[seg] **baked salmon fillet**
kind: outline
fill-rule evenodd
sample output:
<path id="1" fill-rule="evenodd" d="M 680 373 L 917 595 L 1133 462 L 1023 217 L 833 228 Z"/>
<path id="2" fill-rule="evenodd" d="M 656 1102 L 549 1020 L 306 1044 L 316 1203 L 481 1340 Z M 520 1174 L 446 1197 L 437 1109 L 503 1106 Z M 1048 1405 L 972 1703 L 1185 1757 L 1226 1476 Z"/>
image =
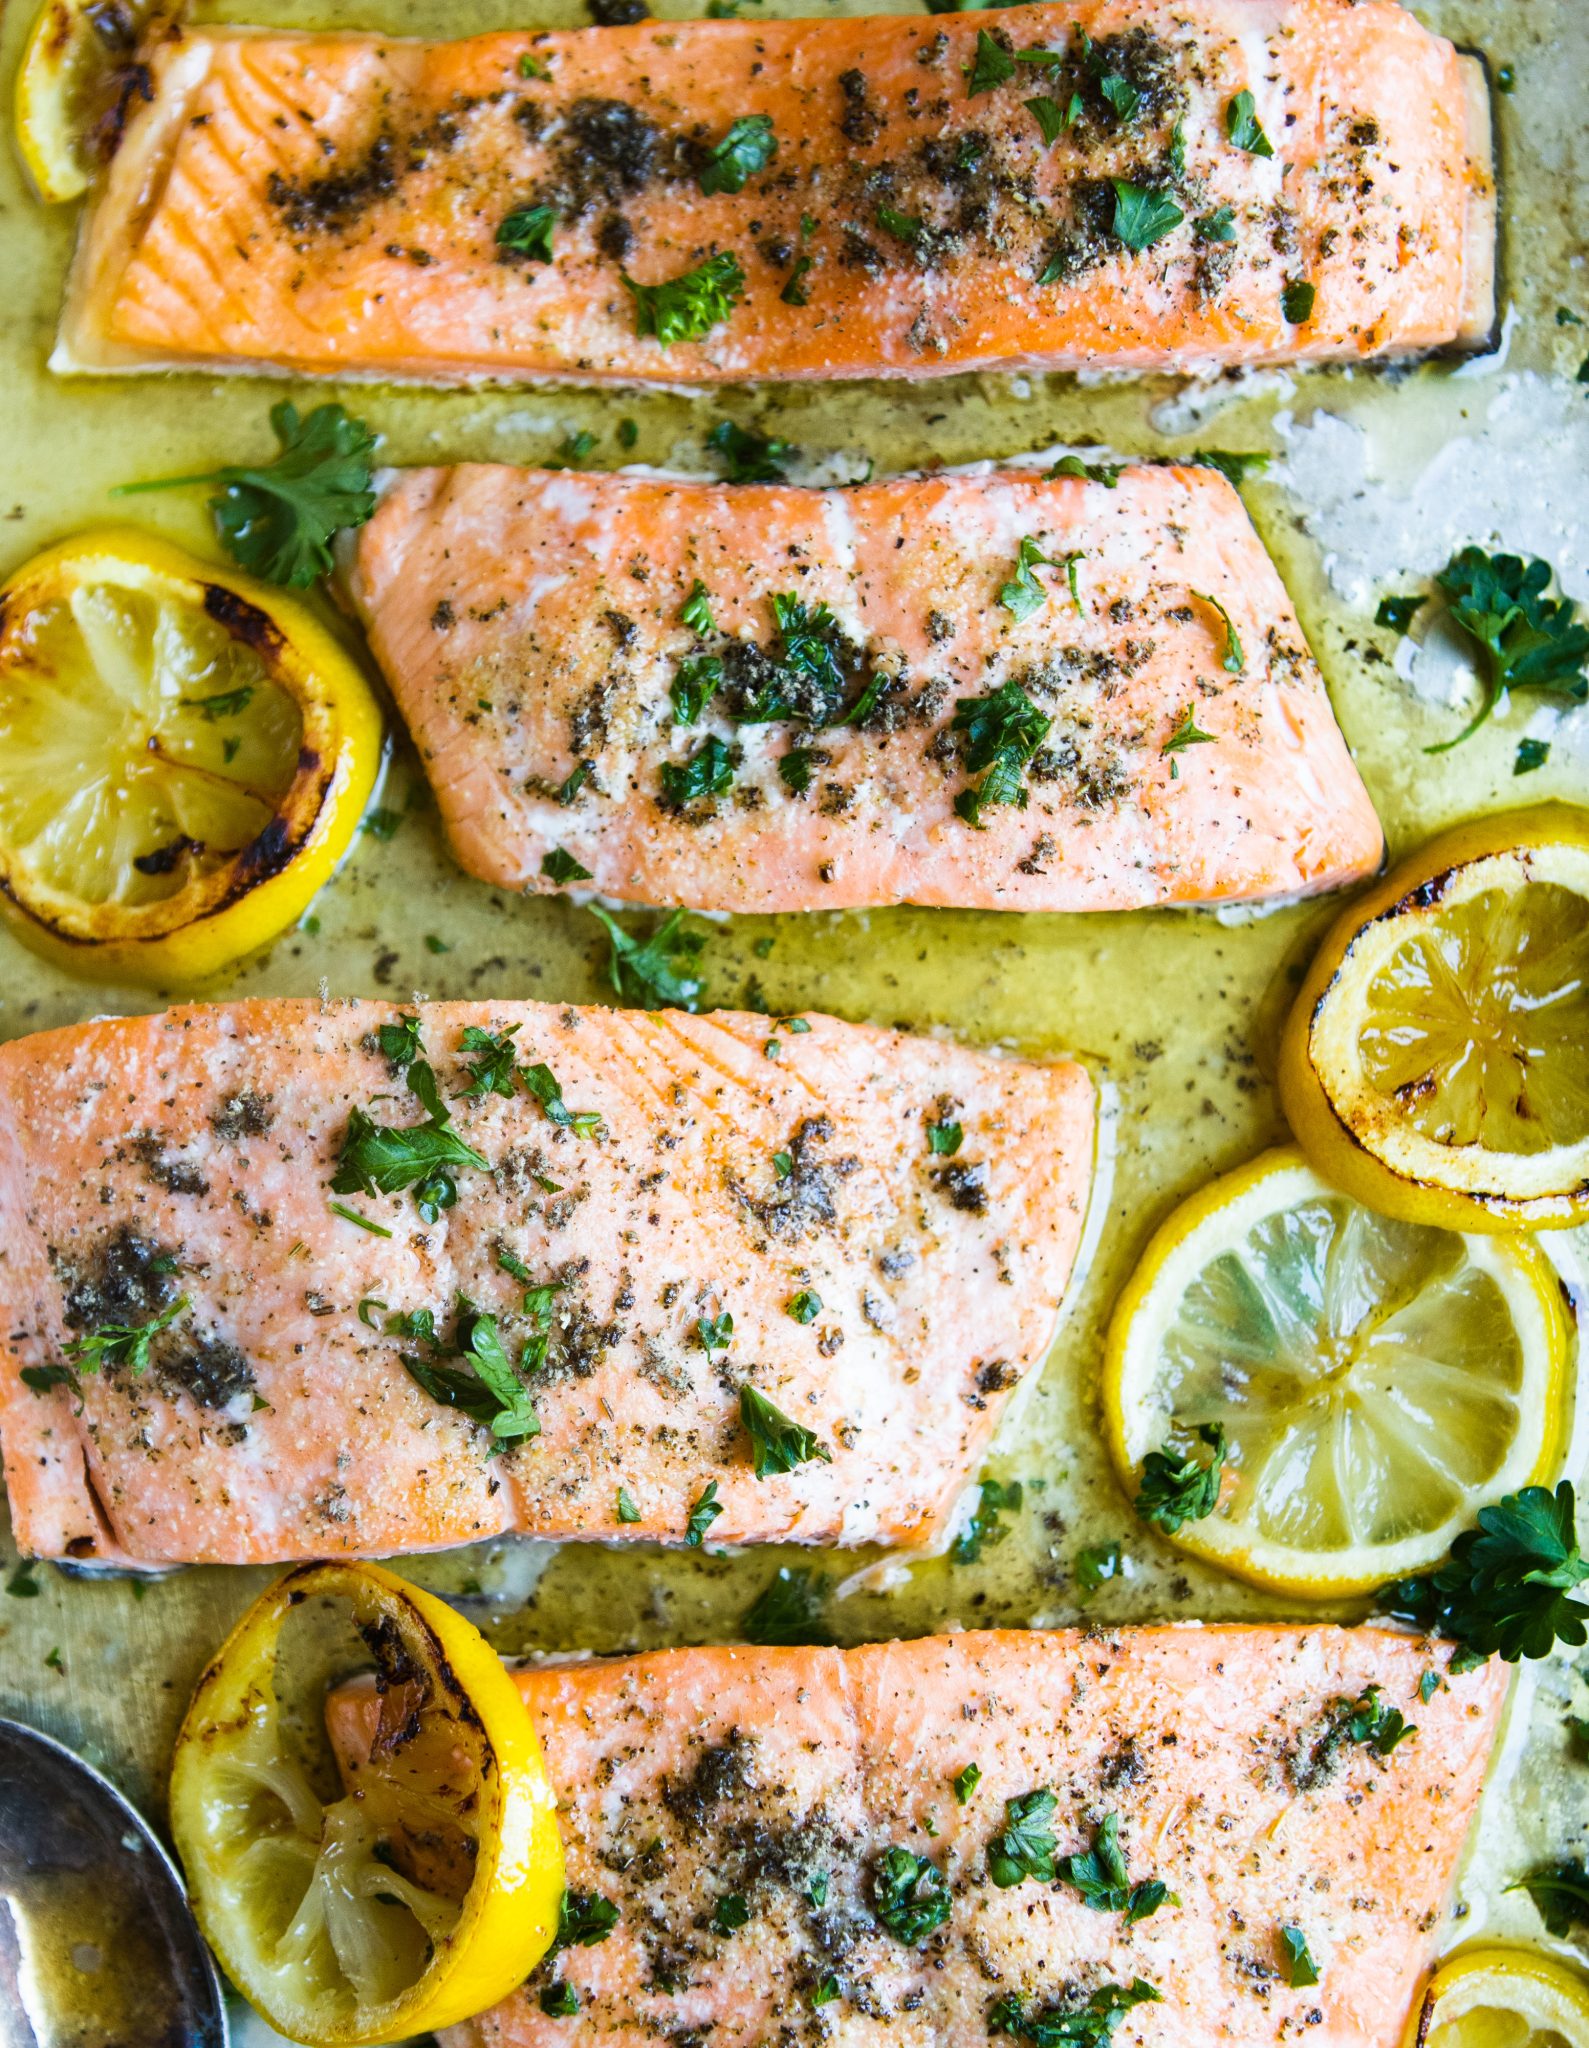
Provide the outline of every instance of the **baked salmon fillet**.
<path id="1" fill-rule="evenodd" d="M 449 2048 L 637 2048 L 664 2038 L 752 2048 L 760 2044 L 981 2048 L 990 2039 L 1255 2048 L 1301 2038 L 1328 2048 L 1394 2048 L 1434 1946 L 1504 1703 L 1506 1675 L 1494 1661 L 1420 1698 L 1420 1677 L 1445 1674 L 1449 1648 L 1373 1629 L 1219 1626 L 1087 1632 L 985 1632 L 841 1649 L 704 1648 L 517 1672 L 556 1786 L 570 1890 L 618 1909 L 609 1935 L 553 1955 L 507 2002 L 442 2036 Z M 363 1682 L 332 1696 L 328 1719 L 347 1783 L 401 1755 L 405 1688 Z M 1371 1688 L 1417 1728 L 1385 1755 L 1350 1734 L 1351 1707 Z M 1318 1983 L 1293 1985 L 1281 1929 L 1296 1929 L 1318 1969 Z M 1136 1993 L 1114 2031 L 1085 2031 L 1082 2013 Z M 1103 1837 L 1122 1861 L 1111 1869 L 1074 1870 Z"/>
<path id="2" fill-rule="evenodd" d="M 121 143 L 99 186 L 82 236 L 54 366 L 62 372 L 202 367 L 436 382 L 557 379 L 628 382 L 903 376 L 1004 368 L 1175 368 L 1400 354 L 1484 341 L 1493 326 L 1494 191 L 1486 91 L 1480 69 L 1391 0 L 1069 0 L 967 16 L 638 23 L 629 27 L 509 32 L 449 43 L 208 27 L 168 31 L 145 53 Z"/>
<path id="3" fill-rule="evenodd" d="M 1375 871 L 1383 836 L 1286 592 L 1233 487 L 1212 467 L 1133 466 L 1109 482 L 1031 471 L 936 476 L 825 490 L 471 466 L 400 471 L 354 546 L 345 586 L 417 745 L 458 860 L 469 872 L 510 889 L 552 889 L 571 876 L 630 902 L 763 912 L 901 903 L 1046 911 L 1245 901 L 1329 888 Z"/>
<path id="4" fill-rule="evenodd" d="M 0 1436 L 16 1537 L 25 1552 L 114 1563 L 258 1562 L 442 1546 L 513 1532 L 561 1538 L 926 1544 L 943 1533 L 1015 1386 L 1044 1359 L 1081 1231 L 1092 1159 L 1093 1088 L 1075 1063 L 1038 1064 L 837 1021 L 464 1003 L 419 1006 L 266 1000 L 71 1026 L 0 1047 L 0 1253 L 9 1322 L 0 1355 Z"/>

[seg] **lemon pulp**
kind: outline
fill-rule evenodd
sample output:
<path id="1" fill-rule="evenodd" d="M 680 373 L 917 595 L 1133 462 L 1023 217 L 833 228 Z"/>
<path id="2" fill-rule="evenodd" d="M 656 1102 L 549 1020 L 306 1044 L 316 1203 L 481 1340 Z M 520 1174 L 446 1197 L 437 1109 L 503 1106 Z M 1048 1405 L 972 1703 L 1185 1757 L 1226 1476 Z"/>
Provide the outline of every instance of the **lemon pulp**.
<path id="1" fill-rule="evenodd" d="M 1441 1966 L 1429 1986 L 1420 2015 L 1425 2027 L 1411 2036 L 1424 2048 L 1589 2048 L 1589 1985 L 1574 1971 L 1539 1951 L 1498 1947 L 1467 1951 Z"/>

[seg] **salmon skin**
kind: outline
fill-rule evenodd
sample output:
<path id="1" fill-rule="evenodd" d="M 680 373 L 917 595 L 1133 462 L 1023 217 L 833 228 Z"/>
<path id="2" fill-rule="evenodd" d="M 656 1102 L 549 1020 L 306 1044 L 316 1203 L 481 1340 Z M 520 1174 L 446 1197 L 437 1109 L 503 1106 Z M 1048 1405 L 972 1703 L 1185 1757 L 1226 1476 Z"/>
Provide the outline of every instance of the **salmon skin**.
<path id="1" fill-rule="evenodd" d="M 1393 2048 L 1426 1968 L 1497 1729 L 1507 1678 L 1494 1661 L 1421 1699 L 1419 1678 L 1446 1672 L 1449 1648 L 1373 1629 L 1219 1626 L 1077 1632 L 999 1631 L 836 1649 L 702 1648 L 517 1673 L 557 1789 L 570 1892 L 601 1896 L 619 1911 L 607 1939 L 563 1949 L 496 2009 L 443 2035 L 446 2048 L 637 2048 L 660 2039 L 710 2040 L 718 2048 L 899 2043 L 905 2048 L 981 2048 L 990 2039 L 1262 2048 L 1297 2038 L 1333 2048 Z M 347 1784 L 401 1752 L 404 1689 L 363 1683 L 331 1697 L 327 1716 Z M 1349 1708 L 1370 1687 L 1418 1728 L 1386 1757 L 1349 1737 Z M 1127 1873 L 1116 1895 L 1084 1897 L 1068 1866 L 1112 1833 Z M 1059 2028 L 1110 1987 L 1150 1989 L 1109 2034 Z M 932 1868 L 912 1900 L 890 1899 L 885 1859 L 895 1850 Z M 1318 1983 L 1293 1985 L 1280 1929 L 1297 1929 L 1318 1969 Z M 1034 1794 L 1050 1794 L 1025 1810 L 1026 1842 L 1000 1842 Z"/>
<path id="2" fill-rule="evenodd" d="M 0 1359 L 0 1431 L 16 1539 L 28 1553 L 113 1563 L 254 1562 L 415 1550 L 518 1532 L 551 1537 L 920 1544 L 941 1536 L 1017 1382 L 1045 1356 L 1080 1234 L 1092 1159 L 1092 1087 L 1075 1063 L 1038 1064 L 837 1021 L 499 1004 L 254 1001 L 55 1029 L 0 1048 L 0 1242 L 9 1320 Z"/>
<path id="3" fill-rule="evenodd" d="M 1494 190 L 1482 73 L 1392 0 L 1069 0 L 966 16 L 662 23 L 494 34 L 452 44 L 200 27 L 167 34 L 146 54 L 153 98 L 136 106 L 85 227 L 54 367 L 65 372 L 188 366 L 446 383 L 555 379 L 624 383 L 929 375 L 982 369 L 1181 368 L 1414 353 L 1485 340 L 1493 323 Z"/>
<path id="4" fill-rule="evenodd" d="M 1030 472 L 903 479 L 836 491 L 469 466 L 401 472 L 356 542 L 347 588 L 433 783 L 454 853 L 468 871 L 506 888 L 551 889 L 576 866 L 598 891 L 635 902 L 765 912 L 899 903 L 1051 911 L 1254 900 L 1328 888 L 1375 871 L 1383 836 L 1286 593 L 1231 485 L 1212 468 L 1133 467 L 1108 482 Z"/>

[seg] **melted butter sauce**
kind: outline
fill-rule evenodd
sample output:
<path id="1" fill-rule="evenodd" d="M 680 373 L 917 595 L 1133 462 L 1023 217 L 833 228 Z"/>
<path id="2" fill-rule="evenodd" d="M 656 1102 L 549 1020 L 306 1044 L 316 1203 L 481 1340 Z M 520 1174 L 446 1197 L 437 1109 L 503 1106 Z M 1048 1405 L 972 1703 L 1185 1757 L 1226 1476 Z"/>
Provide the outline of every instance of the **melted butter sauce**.
<path id="1" fill-rule="evenodd" d="M 592 461 L 704 469 L 703 434 L 723 414 L 798 444 L 809 480 L 999 457 L 1063 441 L 1156 456 L 1206 447 L 1266 450 L 1289 458 L 1244 494 L 1289 586 L 1396 854 L 1459 817 L 1556 795 L 1589 801 L 1589 717 L 1518 708 L 1451 755 L 1425 757 L 1421 748 L 1455 729 L 1452 711 L 1420 700 L 1446 691 L 1370 622 L 1379 588 L 1405 588 L 1450 551 L 1428 522 L 1451 495 L 1417 485 L 1460 438 L 1461 539 L 1534 547 L 1560 563 L 1570 593 L 1589 599 L 1589 569 L 1569 492 L 1532 489 L 1530 478 L 1571 476 L 1589 397 L 1574 381 L 1589 332 L 1556 322 L 1558 306 L 1589 320 L 1589 202 L 1580 83 L 1589 73 L 1589 8 L 1580 0 L 1427 0 L 1421 18 L 1516 72 L 1516 92 L 1500 99 L 1508 353 L 1503 366 L 1271 373 L 1189 389 L 1176 380 L 964 377 L 943 382 L 686 394 L 314 388 L 299 404 L 338 396 L 382 434 L 384 459 L 548 461 L 581 428 L 600 437 Z M 832 1559 L 791 1551 L 724 1556 L 501 1543 L 403 1565 L 417 1580 L 462 1599 L 504 1652 L 582 1648 L 605 1652 L 730 1638 L 778 1562 L 812 1565 L 847 1588 L 828 1618 L 843 1641 L 985 1624 L 1317 1618 L 1179 1556 L 1136 1521 L 1110 1474 L 1098 1425 L 1096 1388 L 1104 1322 L 1155 1224 L 1196 1186 L 1286 1136 L 1268 1076 L 1278 1025 L 1311 948 L 1339 906 L 1331 899 L 1233 919 L 1189 911 L 1067 918 L 908 911 L 716 922 L 705 957 L 712 999 L 737 1004 L 753 976 L 774 1011 L 820 1009 L 1045 1056 L 1078 1052 L 1109 1085 L 1113 1163 L 1094 1191 L 1094 1249 L 1047 1365 L 1002 1432 L 992 1472 L 1026 1482 L 1025 1506 L 979 1561 Z M 115 514 L 111 485 L 269 453 L 268 407 L 288 386 L 194 376 L 58 381 L 44 369 L 75 221 L 30 202 L 8 149 L 0 158 L 0 573 L 58 535 Z M 566 901 L 516 901 L 460 874 L 446 857 L 415 761 L 397 744 L 382 799 L 404 815 L 390 842 L 364 835 L 306 927 L 206 994 L 371 994 L 608 1000 L 595 921 Z M 158 1801 L 176 1721 L 204 1658 L 267 1574 L 200 1568 L 150 1583 L 69 1578 L 44 1567 L 37 1598 L 0 1599 L 0 1709 L 45 1726 L 112 1771 L 135 1797 Z M 1523 1681 L 1447 1939 L 1482 1928 L 1543 1938 L 1528 1902 L 1501 1890 L 1531 1860 L 1583 1850 L 1589 1779 L 1561 1716 L 1589 1708 L 1589 1692 L 1566 1656 Z M 584 18 L 575 5 L 494 0 L 226 0 L 219 18 L 435 35 Z M 158 995 L 70 981 L 0 934 L 0 1036 L 160 1002 Z M 138 517 L 201 552 L 214 547 L 199 493 L 138 500 Z M 1073 1576 L 1078 1550 L 1113 1541 L 1124 1570 L 1086 1599 Z M 0 75 L 9 81 L 30 8 L 12 0 L 0 20 Z M 1520 782 L 1511 767 L 1523 732 L 1552 738 L 1550 763 Z M 1589 1232 L 1552 1248 L 1589 1265 Z M 622 417 L 639 429 L 632 452 L 616 443 Z"/>

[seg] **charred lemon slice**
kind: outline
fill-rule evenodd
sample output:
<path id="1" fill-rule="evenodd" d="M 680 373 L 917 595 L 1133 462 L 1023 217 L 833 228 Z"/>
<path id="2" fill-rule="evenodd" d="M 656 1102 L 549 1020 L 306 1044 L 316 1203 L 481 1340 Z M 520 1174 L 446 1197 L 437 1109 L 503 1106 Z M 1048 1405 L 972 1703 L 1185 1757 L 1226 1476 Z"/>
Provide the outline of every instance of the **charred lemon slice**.
<path id="1" fill-rule="evenodd" d="M 15 92 L 16 135 L 24 163 L 41 198 L 52 203 L 79 197 L 115 141 L 132 100 L 140 96 L 146 81 L 138 62 L 139 47 L 163 18 L 174 18 L 176 9 L 157 0 L 45 0 L 32 27 L 17 76 Z"/>
<path id="2" fill-rule="evenodd" d="M 1569 1225 L 1589 1214 L 1589 812 L 1554 803 L 1481 821 L 1435 840 L 1344 916 L 1326 939 L 1284 1029 L 1279 1069 L 1280 1094 L 1294 1133 L 1317 1167 L 1338 1185 L 1388 1214 L 1469 1231 Z"/>
<path id="3" fill-rule="evenodd" d="M 297 919 L 346 851 L 381 767 L 381 711 L 355 663 L 305 605 L 229 570 L 215 569 L 135 530 L 109 529 L 77 536 L 37 557 L 0 589 L 0 891 L 17 932 L 78 973 L 164 983 L 199 980 L 261 946 Z"/>
<path id="4" fill-rule="evenodd" d="M 1500 1946 L 1474 1949 L 1443 1963 L 1430 1982 L 1407 2039 L 1423 2048 L 1589 2048 L 1589 1984 L 1575 1971 L 1534 1950 Z"/>
<path id="5" fill-rule="evenodd" d="M 1117 1306 L 1106 1346 L 1104 1402 L 1108 1441 L 1124 1487 L 1175 1544 L 1251 1582 L 1304 1597 L 1338 1600 L 1436 1563 L 1479 1508 L 1526 1484 L 1553 1478 L 1567 1429 L 1569 1331 L 1556 1272 L 1529 1239 L 1467 1235 L 1382 1217 L 1331 1187 L 1289 1148 L 1219 1179 L 1172 1214 L 1155 1235 Z M 1207 1483 L 1189 1486 L 1183 1515 L 1152 1512 L 1159 1496 L 1143 1482 L 1152 1452 Z M 1223 1441 L 1223 1467 L 1215 1481 L 1209 1440 Z"/>
<path id="6" fill-rule="evenodd" d="M 387 2043 L 453 2024 L 489 2008 L 520 1982 L 552 1943 L 565 1879 L 553 1797 L 535 1733 L 517 1689 L 480 1633 L 443 1603 L 373 1564 L 305 1565 L 277 1581 L 245 1615 L 202 1678 L 177 1739 L 170 1788 L 171 1825 L 201 1928 L 232 1981 L 276 2029 L 311 2048 Z M 324 1663 L 328 1629 L 350 1623 L 377 1664 L 360 1765 L 339 1797 L 306 1738 L 324 1698 L 324 1682 L 302 1683 Z"/>

